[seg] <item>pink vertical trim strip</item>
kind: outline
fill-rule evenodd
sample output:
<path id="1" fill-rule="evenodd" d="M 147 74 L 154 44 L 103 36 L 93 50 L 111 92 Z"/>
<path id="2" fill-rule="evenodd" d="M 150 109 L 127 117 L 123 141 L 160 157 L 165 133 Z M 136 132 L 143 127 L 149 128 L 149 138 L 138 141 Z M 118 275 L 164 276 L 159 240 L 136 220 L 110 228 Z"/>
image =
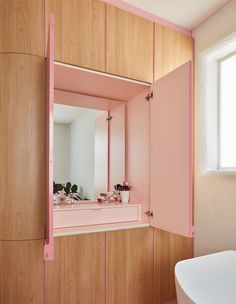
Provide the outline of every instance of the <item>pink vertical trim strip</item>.
<path id="1" fill-rule="evenodd" d="M 107 189 L 108 193 L 110 190 L 110 177 L 111 179 L 110 169 L 111 165 L 110 167 L 110 142 L 111 144 L 110 133 L 111 133 L 110 130 L 110 120 L 108 120 L 108 182 Z M 108 113 L 108 119 L 110 116 L 110 111 L 106 112 Z"/>
<path id="2" fill-rule="evenodd" d="M 44 50 L 44 57 L 46 57 L 46 4 L 44 0 L 42 6 L 43 6 L 44 18 L 44 46 L 43 44 Z"/>
<path id="3" fill-rule="evenodd" d="M 47 72 L 48 73 L 47 78 L 47 87 L 48 93 L 47 91 L 48 97 L 47 95 L 48 100 L 47 109 L 48 114 L 47 116 L 49 120 L 47 123 L 48 125 L 48 130 L 49 134 L 47 134 L 48 145 L 47 148 L 47 160 L 48 174 L 47 187 L 48 191 L 47 198 L 48 202 L 47 203 L 48 210 L 46 210 L 46 221 L 47 219 L 46 228 L 46 233 L 47 233 L 45 242 L 44 251 L 44 260 L 52 260 L 54 256 L 53 247 L 53 115 L 54 93 L 54 16 L 50 14 L 49 33 L 49 39 L 47 49 L 48 47 L 47 63 L 48 67 Z"/>
<path id="4" fill-rule="evenodd" d="M 154 228 L 150 228 L 152 229 L 153 238 L 152 236 L 152 254 L 153 252 L 152 261 L 152 303 L 154 304 L 154 294 L 155 278 L 155 233 Z"/>
<path id="5" fill-rule="evenodd" d="M 153 24 L 153 82 L 155 82 L 155 78 L 156 66 L 155 67 L 156 63 L 156 59 L 155 61 L 156 55 L 155 57 L 156 47 L 156 33 L 155 24 Z"/>
<path id="6" fill-rule="evenodd" d="M 105 72 L 107 72 L 107 48 L 108 44 L 107 39 L 108 39 L 107 28 L 107 5 L 105 4 L 104 3 L 105 7 Z"/>
<path id="7" fill-rule="evenodd" d="M 189 156 L 189 235 L 190 237 L 194 237 L 193 216 L 193 64 L 191 60 L 189 63 L 189 146 L 190 144 L 189 151 L 190 155 Z"/>
<path id="8" fill-rule="evenodd" d="M 104 235 L 105 233 L 105 304 L 107 304 L 107 234 L 105 231 Z"/>
<path id="9" fill-rule="evenodd" d="M 173 23 L 145 11 L 132 5 L 121 0 L 101 0 L 104 2 L 117 7 L 124 10 L 149 20 L 155 23 L 165 26 L 182 33 L 189 36 L 192 36 L 192 31 L 183 27 L 177 25 Z"/>

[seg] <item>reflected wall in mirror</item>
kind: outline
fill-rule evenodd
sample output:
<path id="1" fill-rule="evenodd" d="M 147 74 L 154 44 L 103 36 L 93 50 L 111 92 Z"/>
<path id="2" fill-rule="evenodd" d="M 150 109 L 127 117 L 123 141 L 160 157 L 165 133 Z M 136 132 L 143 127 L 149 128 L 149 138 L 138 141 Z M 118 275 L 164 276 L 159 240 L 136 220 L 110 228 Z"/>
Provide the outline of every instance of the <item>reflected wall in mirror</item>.
<path id="1" fill-rule="evenodd" d="M 108 190 L 108 127 L 107 118 L 108 112 L 103 110 L 91 109 L 62 104 L 54 104 L 54 183 L 65 184 L 69 182 L 78 186 L 77 192 L 80 200 L 95 200 L 100 193 Z"/>

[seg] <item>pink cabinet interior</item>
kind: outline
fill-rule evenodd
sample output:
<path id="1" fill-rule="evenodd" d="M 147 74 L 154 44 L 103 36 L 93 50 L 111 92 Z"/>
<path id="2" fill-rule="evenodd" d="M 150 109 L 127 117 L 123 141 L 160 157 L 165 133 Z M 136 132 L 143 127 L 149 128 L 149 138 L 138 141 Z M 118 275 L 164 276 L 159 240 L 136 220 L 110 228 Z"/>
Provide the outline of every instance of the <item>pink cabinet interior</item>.
<path id="1" fill-rule="evenodd" d="M 131 183 L 132 189 L 130 193 L 130 201 L 142 204 L 142 221 L 149 223 L 149 219 L 145 213 L 150 209 L 149 200 L 149 163 L 150 131 L 149 120 L 150 104 L 144 99 L 149 92 L 149 87 L 127 102 L 126 107 L 126 178 Z"/>
<path id="2" fill-rule="evenodd" d="M 140 208 L 133 213 L 132 204 L 141 206 L 141 223 L 151 223 L 152 226 L 183 235 L 192 237 L 192 66 L 190 61 L 153 84 L 144 83 L 68 65 L 53 61 L 53 19 L 51 19 L 50 27 L 48 66 L 48 100 L 49 120 L 48 133 L 49 137 L 48 148 L 48 181 L 47 232 L 45 258 L 53 257 L 53 226 L 52 173 L 52 140 L 53 102 L 105 110 L 114 122 L 108 126 L 109 140 L 108 145 L 102 148 L 109 150 L 108 165 L 108 189 L 112 189 L 113 185 L 125 179 L 131 183 L 132 188 L 130 197 L 131 203 L 124 209 L 113 208 L 109 209 L 102 208 L 92 212 L 84 209 L 75 215 L 66 211 L 72 222 L 76 222 L 78 226 L 131 221 L 140 219 Z M 56 226 L 64 223 L 58 212 Z M 153 98 L 147 101 L 145 97 L 152 89 Z M 146 211 L 153 211 L 153 219 L 146 215 Z M 100 219 L 93 216 L 96 212 L 102 215 Z"/>

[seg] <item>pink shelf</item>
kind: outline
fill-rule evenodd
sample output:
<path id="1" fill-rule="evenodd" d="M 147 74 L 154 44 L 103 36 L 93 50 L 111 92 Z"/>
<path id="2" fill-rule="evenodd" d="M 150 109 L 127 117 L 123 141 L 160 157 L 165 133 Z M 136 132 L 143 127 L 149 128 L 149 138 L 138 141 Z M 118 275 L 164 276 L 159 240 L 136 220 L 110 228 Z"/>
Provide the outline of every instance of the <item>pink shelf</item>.
<path id="1" fill-rule="evenodd" d="M 65 64 L 57 62 L 54 63 L 55 81 L 55 90 L 77 93 L 85 95 L 90 96 L 105 98 L 118 101 L 126 101 L 130 99 L 141 92 L 146 88 L 150 87 L 150 84 L 148 83 L 128 79 L 108 74 L 86 69 Z"/>

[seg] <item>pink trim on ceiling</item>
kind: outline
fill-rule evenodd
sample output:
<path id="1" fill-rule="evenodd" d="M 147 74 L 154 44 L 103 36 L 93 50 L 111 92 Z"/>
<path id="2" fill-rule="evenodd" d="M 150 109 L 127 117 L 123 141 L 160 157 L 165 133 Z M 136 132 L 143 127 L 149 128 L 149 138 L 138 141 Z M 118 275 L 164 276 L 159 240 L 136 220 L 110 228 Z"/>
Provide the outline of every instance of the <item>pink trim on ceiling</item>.
<path id="1" fill-rule="evenodd" d="M 177 25 L 173 23 L 159 17 L 143 10 L 121 0 L 101 0 L 104 2 L 111 5 L 115 6 L 119 8 L 127 11 L 136 15 L 140 16 L 153 22 L 161 25 L 166 26 L 177 31 L 187 35 L 190 36 L 192 36 L 192 31 L 188 29 Z"/>

